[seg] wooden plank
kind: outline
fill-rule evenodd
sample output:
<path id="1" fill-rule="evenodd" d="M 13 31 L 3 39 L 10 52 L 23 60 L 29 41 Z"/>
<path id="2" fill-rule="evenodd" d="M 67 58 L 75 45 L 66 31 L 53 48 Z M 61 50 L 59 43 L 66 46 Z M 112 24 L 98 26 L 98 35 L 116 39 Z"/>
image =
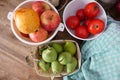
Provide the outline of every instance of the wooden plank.
<path id="1" fill-rule="evenodd" d="M 44 77 L 38 76 L 33 68 L 29 67 L 25 61 L 25 57 L 30 53 L 33 46 L 30 46 L 25 44 L 21 42 L 17 39 L 16 38 L 13 34 L 10 27 L 10 22 L 7 18 L 7 15 L 9 11 L 13 11 L 13 9 L 21 2 L 25 0 L 0 0 L 0 80 L 50 80 L 50 78 L 46 78 Z"/>
<path id="2" fill-rule="evenodd" d="M 34 69 L 28 66 L 25 60 L 25 57 L 30 54 L 31 50 L 36 46 L 31 46 L 23 43 L 18 40 L 13 34 L 11 30 L 10 23 L 10 22 L 7 18 L 8 13 L 13 11 L 18 4 L 24 1 L 25 0 L 0 0 L 0 80 L 50 80 L 50 78 L 48 78 L 40 76 L 37 75 Z M 58 33 L 54 39 L 75 39 L 73 38 L 68 34 L 66 30 L 64 31 L 66 32 L 58 32 Z M 55 80 L 62 80 L 62 78 L 55 78 Z M 59 12 L 62 17 L 62 15 L 63 11 L 61 11 Z M 62 36 L 65 35 L 66 37 Z"/>
<path id="3" fill-rule="evenodd" d="M 49 79 L 41 77 L 37 75 L 36 75 L 35 71 L 28 66 L 18 58 L 6 53 L 7 52 L 3 51 L 0 50 L 2 53 L 0 55 L 0 64 L 2 64 L 0 67 L 0 74 L 1 72 L 0 76 L 0 80 L 42 80 L 43 79 L 47 80 Z"/>
<path id="4" fill-rule="evenodd" d="M 35 69 L 33 69 L 27 65 L 27 63 L 25 61 L 25 57 L 30 53 L 32 46 L 29 46 L 24 44 L 17 40 L 13 34 L 10 29 L 10 27 L 5 26 L 1 27 L 0 26 L 0 30 L 3 30 L 0 33 L 1 34 L 3 35 L 0 35 L 0 65 L 1 63 L 0 68 L 0 80 L 22 80 L 20 79 L 24 80 L 28 80 L 41 79 L 47 80 L 50 78 L 46 78 L 38 76 L 34 70 Z"/>

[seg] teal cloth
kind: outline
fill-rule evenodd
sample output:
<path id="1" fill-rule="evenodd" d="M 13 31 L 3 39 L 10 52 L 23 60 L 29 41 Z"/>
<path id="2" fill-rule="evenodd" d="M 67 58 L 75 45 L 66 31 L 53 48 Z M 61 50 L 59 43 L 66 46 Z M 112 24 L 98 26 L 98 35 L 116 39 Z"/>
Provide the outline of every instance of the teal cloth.
<path id="1" fill-rule="evenodd" d="M 63 77 L 63 80 L 120 80 L 120 22 L 118 21 L 113 20 L 112 18 L 108 17 L 107 22 L 107 27 L 104 33 L 97 38 L 93 40 L 90 41 L 86 41 L 83 45 L 81 49 L 82 59 L 82 63 L 81 67 L 79 71 L 72 75 L 70 75 Z"/>

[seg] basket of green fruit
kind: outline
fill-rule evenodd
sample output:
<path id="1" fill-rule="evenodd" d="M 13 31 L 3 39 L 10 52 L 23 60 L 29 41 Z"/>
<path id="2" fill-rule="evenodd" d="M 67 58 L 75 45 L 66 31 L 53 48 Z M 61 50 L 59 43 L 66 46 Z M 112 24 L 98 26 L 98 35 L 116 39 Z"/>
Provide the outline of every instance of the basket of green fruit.
<path id="1" fill-rule="evenodd" d="M 37 47 L 34 52 L 33 54 L 34 58 L 33 60 L 34 64 L 34 68 L 37 74 L 41 76 L 48 77 L 61 77 L 63 76 L 72 74 L 78 71 L 81 65 L 81 55 L 79 46 L 77 42 L 72 40 L 54 40 L 52 41 L 51 41 L 42 45 L 37 46 Z"/>

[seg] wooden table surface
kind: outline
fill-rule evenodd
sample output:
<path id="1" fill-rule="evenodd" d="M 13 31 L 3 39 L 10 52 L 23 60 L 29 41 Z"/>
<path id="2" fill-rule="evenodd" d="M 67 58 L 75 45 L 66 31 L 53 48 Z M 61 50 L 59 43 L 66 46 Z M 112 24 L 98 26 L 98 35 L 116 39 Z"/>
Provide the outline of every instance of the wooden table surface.
<path id="1" fill-rule="evenodd" d="M 7 19 L 7 15 L 9 11 L 13 11 L 16 6 L 20 3 L 24 1 L 25 0 L 0 0 L 0 80 L 50 80 L 50 78 L 46 78 L 44 77 L 38 76 L 34 70 L 34 69 L 27 65 L 26 60 L 25 62 L 25 57 L 30 54 L 31 50 L 34 46 L 31 46 L 23 43 L 18 40 L 13 34 L 11 30 L 10 23 L 11 22 Z M 56 35 L 54 39 L 72 39 L 76 40 L 68 34 L 66 30 L 64 32 L 60 32 Z M 60 11 L 61 16 L 62 15 L 62 11 Z M 59 79 L 62 80 L 62 79 L 63 78 Z M 80 40 L 79 43 L 81 42 Z"/>
<path id="2" fill-rule="evenodd" d="M 25 62 L 25 57 L 30 54 L 32 48 L 36 46 L 31 46 L 23 43 L 21 42 L 17 39 L 16 38 L 13 34 L 11 30 L 10 23 L 11 22 L 7 19 L 7 15 L 9 11 L 13 11 L 16 6 L 20 3 L 24 1 L 25 0 L 0 0 L 0 80 L 50 80 L 50 78 L 47 78 L 40 76 L 37 75 L 34 69 L 27 65 L 26 60 Z M 69 39 L 76 40 L 80 45 L 82 41 L 78 40 L 75 39 L 68 34 L 66 30 L 63 32 L 58 32 L 58 33 L 55 37 L 54 39 Z M 61 11 L 59 12 L 62 17 L 62 15 L 63 11 Z M 62 78 L 57 78 L 59 79 L 55 78 L 57 79 L 55 80 L 62 80 Z"/>

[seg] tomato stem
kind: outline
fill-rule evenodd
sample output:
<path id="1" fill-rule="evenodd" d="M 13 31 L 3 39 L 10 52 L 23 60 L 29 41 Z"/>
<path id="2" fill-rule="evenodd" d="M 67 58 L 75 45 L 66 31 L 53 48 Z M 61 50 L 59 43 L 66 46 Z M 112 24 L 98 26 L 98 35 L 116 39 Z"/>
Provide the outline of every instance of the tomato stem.
<path id="1" fill-rule="evenodd" d="M 98 27 L 98 25 L 95 25 L 94 28 L 97 29 Z"/>
<path id="2" fill-rule="evenodd" d="M 96 10 L 98 10 L 99 6 L 97 5 L 93 8 Z"/>

